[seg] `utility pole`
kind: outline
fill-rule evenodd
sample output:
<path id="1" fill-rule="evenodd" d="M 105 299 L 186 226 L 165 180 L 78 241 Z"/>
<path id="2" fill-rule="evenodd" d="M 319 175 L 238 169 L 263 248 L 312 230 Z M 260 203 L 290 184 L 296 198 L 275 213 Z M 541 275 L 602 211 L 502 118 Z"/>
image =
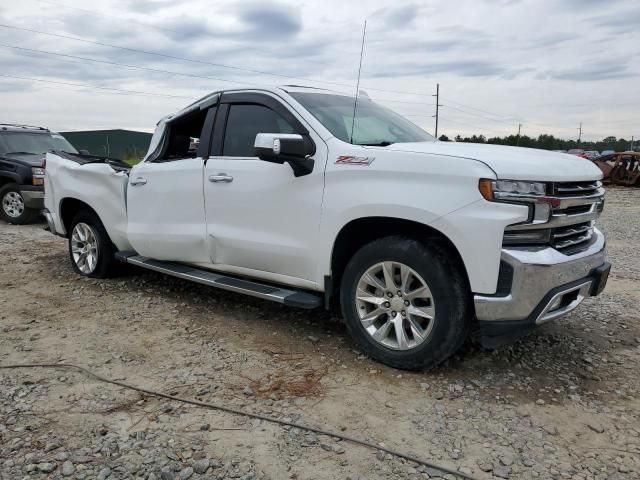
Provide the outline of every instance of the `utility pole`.
<path id="1" fill-rule="evenodd" d="M 634 136 L 631 137 L 630 151 L 633 151 L 634 147 Z"/>
<path id="2" fill-rule="evenodd" d="M 579 144 L 581 140 L 582 130 L 582 122 L 580 122 L 579 131 L 578 144 Z"/>
<path id="3" fill-rule="evenodd" d="M 518 128 L 517 141 L 517 145 L 515 146 L 519 146 L 520 137 L 522 124 L 520 123 L 519 123 Z"/>
<path id="4" fill-rule="evenodd" d="M 435 95 L 431 95 L 436 98 L 436 109 L 435 120 L 436 118 L 435 125 L 435 134 L 436 140 L 438 137 L 438 130 L 439 110 L 439 106 L 443 106 L 439 104 L 439 84 L 438 82 Z"/>

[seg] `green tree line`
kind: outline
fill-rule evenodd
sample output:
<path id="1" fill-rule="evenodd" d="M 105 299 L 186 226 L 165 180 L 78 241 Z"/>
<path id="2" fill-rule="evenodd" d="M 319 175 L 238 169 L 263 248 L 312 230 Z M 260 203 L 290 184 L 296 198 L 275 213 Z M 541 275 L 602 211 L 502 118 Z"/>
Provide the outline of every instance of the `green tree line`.
<path id="1" fill-rule="evenodd" d="M 483 143 L 518 146 L 551 150 L 564 150 L 575 149 L 594 150 L 601 151 L 605 150 L 624 151 L 629 150 L 631 146 L 631 140 L 609 136 L 600 141 L 587 141 L 567 140 L 555 137 L 552 135 L 542 134 L 537 137 L 532 137 L 525 135 L 511 135 L 503 137 L 492 137 L 488 138 L 483 135 L 473 135 L 469 137 L 463 137 L 458 135 L 453 139 L 457 142 Z M 449 137 L 443 135 L 438 138 L 442 141 L 450 141 Z"/>

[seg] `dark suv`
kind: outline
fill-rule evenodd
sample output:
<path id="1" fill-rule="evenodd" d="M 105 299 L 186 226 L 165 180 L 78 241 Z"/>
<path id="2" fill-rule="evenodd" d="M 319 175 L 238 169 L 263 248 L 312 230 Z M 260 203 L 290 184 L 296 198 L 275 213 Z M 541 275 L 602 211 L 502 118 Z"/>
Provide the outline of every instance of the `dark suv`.
<path id="1" fill-rule="evenodd" d="M 44 208 L 44 191 L 45 157 L 46 152 L 50 150 L 60 150 L 72 153 L 78 153 L 76 149 L 62 136 L 45 128 L 22 125 L 0 124 L 0 219 L 16 224 L 26 224 Z"/>

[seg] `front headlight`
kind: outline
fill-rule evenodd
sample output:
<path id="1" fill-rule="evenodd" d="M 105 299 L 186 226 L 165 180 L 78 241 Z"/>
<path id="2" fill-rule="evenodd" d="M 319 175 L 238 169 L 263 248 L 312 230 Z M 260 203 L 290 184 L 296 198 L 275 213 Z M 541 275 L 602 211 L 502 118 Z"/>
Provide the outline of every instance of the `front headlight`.
<path id="1" fill-rule="evenodd" d="M 481 194 L 487 201 L 521 204 L 529 207 L 529 223 L 546 223 L 549 219 L 551 214 L 552 208 L 559 205 L 560 201 L 558 198 L 546 194 L 550 188 L 547 183 L 534 181 L 502 180 L 480 179 L 479 184 L 479 189 Z"/>
<path id="2" fill-rule="evenodd" d="M 486 200 L 493 201 L 499 200 L 507 201 L 512 200 L 517 201 L 520 199 L 524 200 L 539 197 L 544 197 L 547 193 L 547 185 L 543 182 L 522 181 L 514 180 L 499 180 L 481 179 L 479 182 L 479 188 L 480 192 Z"/>

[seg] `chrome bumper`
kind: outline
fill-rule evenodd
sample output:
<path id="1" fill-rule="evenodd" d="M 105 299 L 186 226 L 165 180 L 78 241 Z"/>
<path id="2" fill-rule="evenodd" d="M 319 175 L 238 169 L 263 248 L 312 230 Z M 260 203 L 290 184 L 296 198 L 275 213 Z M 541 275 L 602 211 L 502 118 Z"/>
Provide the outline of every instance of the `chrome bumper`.
<path id="1" fill-rule="evenodd" d="M 474 299 L 476 315 L 481 325 L 494 324 L 512 324 L 512 330 L 520 326 L 531 326 L 555 319 L 568 313 L 577 307 L 591 293 L 596 280 L 592 272 L 605 264 L 605 237 L 599 230 L 595 229 L 593 242 L 585 251 L 572 255 L 566 255 L 550 247 L 526 248 L 506 248 L 502 250 L 501 260 L 509 265 L 513 270 L 513 276 L 509 293 L 503 296 L 493 295 L 475 295 Z"/>

